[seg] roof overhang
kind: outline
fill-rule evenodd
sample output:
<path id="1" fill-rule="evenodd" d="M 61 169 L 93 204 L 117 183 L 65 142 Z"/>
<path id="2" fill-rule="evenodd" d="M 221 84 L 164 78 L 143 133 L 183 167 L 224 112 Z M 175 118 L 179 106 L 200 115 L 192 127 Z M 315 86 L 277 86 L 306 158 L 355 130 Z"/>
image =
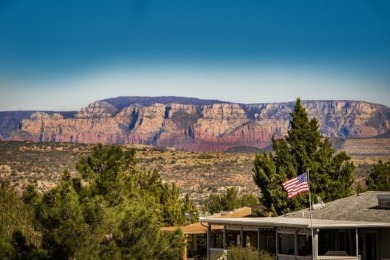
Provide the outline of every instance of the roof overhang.
<path id="1" fill-rule="evenodd" d="M 233 225 L 250 226 L 267 227 L 265 228 L 273 227 L 296 228 L 300 229 L 311 228 L 311 224 L 310 219 L 302 218 L 271 217 L 245 218 L 223 218 L 201 217 L 200 222 L 206 223 L 214 225 Z M 390 228 L 390 223 L 374 222 L 350 221 L 329 220 L 319 219 L 312 219 L 313 228 L 380 228 Z"/>
<path id="2" fill-rule="evenodd" d="M 194 234 L 206 234 L 207 232 L 207 226 L 204 226 L 199 222 L 193 224 L 185 226 L 179 226 L 167 227 L 163 227 L 162 226 L 161 231 L 166 232 L 174 232 L 179 229 L 186 235 Z M 223 225 L 213 225 L 212 228 L 212 230 L 216 231 L 217 230 L 222 230 L 224 229 Z"/>

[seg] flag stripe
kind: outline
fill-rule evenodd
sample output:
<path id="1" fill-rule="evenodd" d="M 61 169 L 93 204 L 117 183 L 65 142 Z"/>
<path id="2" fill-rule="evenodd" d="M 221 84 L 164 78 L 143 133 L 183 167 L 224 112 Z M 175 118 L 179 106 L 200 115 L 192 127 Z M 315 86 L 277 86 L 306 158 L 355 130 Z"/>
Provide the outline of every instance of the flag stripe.
<path id="1" fill-rule="evenodd" d="M 288 198 L 292 198 L 298 195 L 307 191 L 309 191 L 309 188 L 307 180 L 307 173 L 304 173 L 292 179 L 287 181 L 282 184 L 284 188 L 287 192 L 288 194 Z"/>

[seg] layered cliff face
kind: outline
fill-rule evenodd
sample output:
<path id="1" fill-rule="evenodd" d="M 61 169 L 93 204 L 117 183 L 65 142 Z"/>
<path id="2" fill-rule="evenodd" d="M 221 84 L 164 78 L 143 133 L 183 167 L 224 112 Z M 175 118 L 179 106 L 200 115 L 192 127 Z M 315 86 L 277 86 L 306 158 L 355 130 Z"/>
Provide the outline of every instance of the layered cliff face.
<path id="1" fill-rule="evenodd" d="M 176 103 L 132 104 L 122 107 L 115 104 L 115 98 L 107 101 L 98 101 L 82 109 L 71 118 L 66 118 L 58 113 L 51 114 L 40 112 L 33 113 L 29 119 L 22 120 L 19 130 L 14 132 L 10 138 L 12 140 L 27 140 L 41 142 L 109 143 L 130 144 L 142 144 L 172 147 L 192 151 L 223 151 L 236 146 L 247 146 L 263 148 L 269 145 L 273 136 L 277 138 L 286 135 L 289 126 L 290 114 L 294 106 L 294 102 L 288 103 L 256 104 L 247 105 L 220 102 L 211 104 L 185 104 L 185 102 Z M 336 137 L 371 137 L 384 134 L 390 130 L 390 109 L 385 106 L 363 102 L 347 101 L 305 101 L 304 104 L 310 116 L 317 118 L 322 133 L 327 136 Z"/>

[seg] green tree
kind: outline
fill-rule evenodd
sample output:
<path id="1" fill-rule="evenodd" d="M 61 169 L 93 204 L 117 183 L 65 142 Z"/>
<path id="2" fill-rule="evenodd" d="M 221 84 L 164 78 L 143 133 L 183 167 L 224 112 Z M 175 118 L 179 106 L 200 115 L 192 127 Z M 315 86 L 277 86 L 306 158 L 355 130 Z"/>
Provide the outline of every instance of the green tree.
<path id="1" fill-rule="evenodd" d="M 367 180 L 366 179 L 366 183 L 368 190 L 381 191 L 390 191 L 390 162 L 384 162 L 380 161 L 372 167 L 371 172 Z"/>
<path id="2" fill-rule="evenodd" d="M 17 195 L 13 187 L 9 182 L 0 182 L 0 259 L 20 259 L 43 258 L 44 254 L 39 249 L 41 245 L 42 235 L 34 228 L 34 213 L 32 209 L 26 206 L 23 202 Z"/>
<path id="3" fill-rule="evenodd" d="M 179 190 L 175 184 L 163 183 L 161 186 L 161 190 L 159 198 L 159 202 L 162 204 L 161 211 L 163 221 L 166 225 L 171 226 L 180 225 L 184 223 L 185 217 L 182 211 L 182 204 L 179 198 Z"/>
<path id="4" fill-rule="evenodd" d="M 282 183 L 299 175 L 307 171 L 310 171 L 310 188 L 313 195 L 321 196 L 325 201 L 329 201 L 348 196 L 352 193 L 351 186 L 353 179 L 354 164 L 350 161 L 350 157 L 343 151 L 336 153 L 329 139 L 322 136 L 319 131 L 318 121 L 314 118 L 310 119 L 299 98 L 297 100 L 293 111 L 291 114 L 292 118 L 290 122 L 290 126 L 286 138 L 277 140 L 273 138 L 273 153 L 265 153 L 256 155 L 254 162 L 253 175 L 253 179 L 261 191 L 262 195 L 260 199 L 264 206 L 275 215 L 283 214 L 292 211 L 308 206 L 308 196 L 304 194 L 288 200 L 286 191 L 282 188 Z"/>
<path id="5" fill-rule="evenodd" d="M 179 190 L 174 184 L 164 183 L 157 171 L 147 171 L 136 166 L 134 150 L 123 150 L 119 147 L 106 147 L 98 144 L 89 156 L 81 158 L 76 167 L 82 178 L 71 177 L 68 171 L 64 172 L 60 185 L 44 194 L 40 199 L 35 193 L 33 189 L 28 189 L 23 198 L 27 203 L 37 205 L 36 215 L 42 228 L 43 236 L 43 247 L 52 258 L 65 259 L 73 258 L 94 259 L 175 259 L 180 256 L 184 247 L 184 240 L 180 231 L 169 234 L 165 234 L 160 231 L 160 226 L 168 224 L 174 225 L 184 223 L 184 216 L 182 212 L 182 203 L 179 197 Z"/>
<path id="6" fill-rule="evenodd" d="M 231 187 L 226 189 L 226 191 L 220 194 L 214 194 L 210 195 L 210 196 L 206 202 L 204 207 L 207 212 L 211 214 L 217 213 L 221 211 L 228 211 L 236 209 L 241 207 L 248 206 L 252 206 L 260 203 L 258 200 L 253 194 L 249 194 L 239 195 L 237 187 Z"/>
<path id="7" fill-rule="evenodd" d="M 185 222 L 185 224 L 190 223 L 194 223 L 198 221 L 199 219 L 199 213 L 195 205 L 191 199 L 190 198 L 188 194 L 186 194 L 184 198 L 182 200 L 182 215 L 184 215 L 186 219 Z"/>

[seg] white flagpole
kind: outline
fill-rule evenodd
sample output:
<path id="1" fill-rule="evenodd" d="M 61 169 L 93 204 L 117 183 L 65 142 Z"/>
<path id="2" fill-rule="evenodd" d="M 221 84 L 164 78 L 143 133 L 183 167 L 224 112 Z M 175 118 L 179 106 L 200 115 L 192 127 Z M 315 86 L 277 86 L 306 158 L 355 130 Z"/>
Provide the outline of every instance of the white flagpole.
<path id="1" fill-rule="evenodd" d="M 312 258 L 314 259 L 315 256 L 314 255 L 315 250 L 314 245 L 314 233 L 312 219 L 312 204 L 311 195 L 310 184 L 309 169 L 307 171 L 307 175 L 309 191 L 309 208 L 310 222 L 311 228 L 312 246 Z"/>

